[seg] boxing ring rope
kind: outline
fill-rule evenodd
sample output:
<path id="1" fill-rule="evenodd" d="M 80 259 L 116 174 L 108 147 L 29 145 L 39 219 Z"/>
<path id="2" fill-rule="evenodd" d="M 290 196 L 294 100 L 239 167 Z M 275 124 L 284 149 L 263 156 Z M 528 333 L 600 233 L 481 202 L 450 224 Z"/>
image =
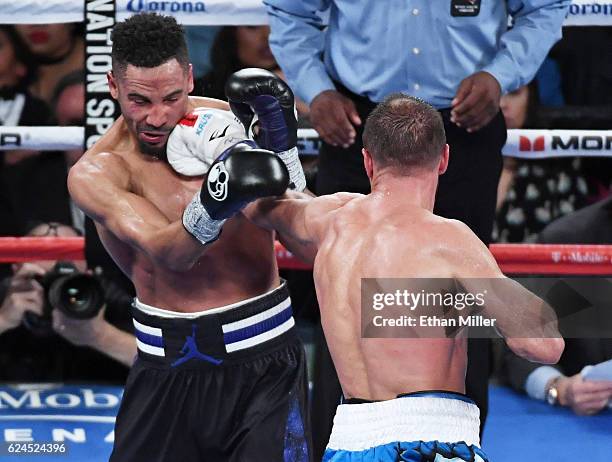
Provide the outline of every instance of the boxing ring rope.
<path id="1" fill-rule="evenodd" d="M 142 0 L 24 0 L 17 2 L 10 0 L 0 0 L 0 24 L 38 24 L 80 22 L 86 23 L 88 45 L 101 45 L 97 49 L 106 49 L 110 45 L 108 33 L 114 22 L 123 20 L 133 14 L 146 11 L 174 16 L 183 25 L 256 25 L 268 23 L 262 0 L 242 0 L 238 2 L 227 0 L 174 0 L 164 1 Z M 490 248 L 502 270 L 509 274 L 543 274 L 612 275 L 612 246 L 590 245 L 492 244 Z M 507 156 L 532 159 L 584 156 L 612 157 L 612 130 L 508 130 L 508 141 L 502 152 Z M 85 134 L 85 127 L 0 127 L 0 151 L 20 149 L 47 151 L 78 149 L 91 144 L 104 132 L 108 124 L 106 120 L 91 122 L 97 134 Z M 30 237 L 0 237 L 0 263 L 42 260 L 79 260 L 84 258 L 84 238 Z M 597 1 L 573 0 L 563 26 L 612 26 L 612 0 Z M 280 269 L 308 270 L 310 266 L 300 261 L 277 242 L 275 250 Z M 317 154 L 320 139 L 313 129 L 301 129 L 298 134 L 301 154 Z M 88 92 L 99 93 L 105 85 L 105 72 L 88 73 Z M 99 52 L 100 56 L 88 56 L 98 68 L 108 50 Z"/>
<path id="2" fill-rule="evenodd" d="M 521 274 L 612 275 L 612 245 L 504 244 L 491 244 L 490 249 L 504 273 L 517 275 Z M 4 237 L 0 239 L 0 263 L 23 262 L 41 260 L 84 260 L 84 239 L 79 237 Z M 280 269 L 310 270 L 311 266 L 299 260 L 280 244 L 275 242 L 275 252 Z"/>
<path id="3" fill-rule="evenodd" d="M 505 156 L 526 159 L 536 159 L 583 156 L 596 157 L 612 157 L 612 130 L 556 130 L 534 129 L 509 129 L 507 142 L 502 151 Z M 72 126 L 48 126 L 44 127 L 30 126 L 0 126 L 0 150 L 31 150 L 50 151 L 74 149 L 79 149 L 83 147 L 85 132 L 84 127 Z M 298 146 L 301 155 L 316 155 L 318 151 L 319 136 L 314 129 L 298 129 Z"/>

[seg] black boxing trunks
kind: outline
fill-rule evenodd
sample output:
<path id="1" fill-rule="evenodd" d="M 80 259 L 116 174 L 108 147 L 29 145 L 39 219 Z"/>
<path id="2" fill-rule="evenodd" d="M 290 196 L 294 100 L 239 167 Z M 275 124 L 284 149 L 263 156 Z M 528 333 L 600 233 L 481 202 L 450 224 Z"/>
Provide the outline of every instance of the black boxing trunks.
<path id="1" fill-rule="evenodd" d="M 305 354 L 301 342 L 296 335 L 288 290 L 284 282 L 280 287 L 264 295 L 228 306 L 196 313 L 180 314 L 146 305 L 136 300 L 132 309 L 138 348 L 138 357 L 128 377 L 115 428 L 115 442 L 110 462 L 193 462 L 243 462 L 308 462 L 310 458 L 310 438 L 306 403 L 307 385 Z"/>

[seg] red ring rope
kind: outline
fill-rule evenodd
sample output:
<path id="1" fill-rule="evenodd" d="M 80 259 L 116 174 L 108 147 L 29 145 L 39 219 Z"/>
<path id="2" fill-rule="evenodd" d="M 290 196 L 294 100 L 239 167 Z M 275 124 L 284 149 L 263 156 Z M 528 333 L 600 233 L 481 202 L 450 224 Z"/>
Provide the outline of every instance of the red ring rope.
<path id="1" fill-rule="evenodd" d="M 583 275 L 612 275 L 612 245 L 504 244 L 494 244 L 489 247 L 503 272 L 509 274 L 560 274 Z M 80 237 L 5 237 L 0 239 L 0 262 L 4 263 L 40 260 L 78 260 L 84 258 L 84 240 Z M 310 265 L 301 262 L 277 242 L 276 251 L 279 267 L 283 269 L 310 269 Z"/>

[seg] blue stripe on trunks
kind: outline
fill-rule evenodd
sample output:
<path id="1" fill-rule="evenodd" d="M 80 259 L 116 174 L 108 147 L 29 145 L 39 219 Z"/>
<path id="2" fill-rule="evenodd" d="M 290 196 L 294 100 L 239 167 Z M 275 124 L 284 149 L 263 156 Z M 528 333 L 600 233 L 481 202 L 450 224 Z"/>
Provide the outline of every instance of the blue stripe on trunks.
<path id="1" fill-rule="evenodd" d="M 145 333 L 135 328 L 135 333 L 137 338 L 142 342 L 152 346 L 159 347 L 164 347 L 163 337 L 157 336 L 150 334 Z"/>
<path id="2" fill-rule="evenodd" d="M 286 309 L 275 315 L 258 323 L 233 331 L 225 333 L 224 338 L 225 344 L 229 344 L 257 336 L 263 333 L 271 330 L 281 325 L 292 317 L 292 310 L 290 304 Z"/>

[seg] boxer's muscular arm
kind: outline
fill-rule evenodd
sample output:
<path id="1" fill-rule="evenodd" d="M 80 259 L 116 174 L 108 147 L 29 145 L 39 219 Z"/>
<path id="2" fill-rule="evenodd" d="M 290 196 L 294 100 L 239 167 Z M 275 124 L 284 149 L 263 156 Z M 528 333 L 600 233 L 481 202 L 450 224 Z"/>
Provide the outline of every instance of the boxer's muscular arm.
<path id="1" fill-rule="evenodd" d="M 461 260 L 457 267 L 457 280 L 471 293 L 484 293 L 484 313 L 488 318 L 496 320 L 495 326 L 513 352 L 522 357 L 534 362 L 554 364 L 559 360 L 564 347 L 564 342 L 557 328 L 557 318 L 555 312 L 547 303 L 515 281 L 506 277 L 501 271 L 489 250 L 463 223 L 456 222 L 455 226 L 459 241 L 455 244 L 459 250 Z"/>
<path id="2" fill-rule="evenodd" d="M 333 218 L 332 212 L 340 208 L 350 200 L 361 195 L 357 194 L 341 193 L 318 197 L 314 197 L 308 194 L 294 191 L 287 191 L 283 197 L 261 199 L 246 207 L 243 214 L 260 227 L 277 231 L 279 239 L 288 250 L 302 260 L 308 263 L 313 262 L 321 242 Z"/>
<path id="3" fill-rule="evenodd" d="M 71 197 L 86 214 L 106 228 L 118 238 L 135 249 L 144 253 L 156 263 L 175 271 L 186 271 L 195 264 L 206 248 L 185 230 L 180 220 L 171 223 L 155 205 L 146 199 L 130 192 L 130 174 L 124 160 L 111 152 L 92 155 L 86 155 L 69 171 L 68 184 Z"/>

